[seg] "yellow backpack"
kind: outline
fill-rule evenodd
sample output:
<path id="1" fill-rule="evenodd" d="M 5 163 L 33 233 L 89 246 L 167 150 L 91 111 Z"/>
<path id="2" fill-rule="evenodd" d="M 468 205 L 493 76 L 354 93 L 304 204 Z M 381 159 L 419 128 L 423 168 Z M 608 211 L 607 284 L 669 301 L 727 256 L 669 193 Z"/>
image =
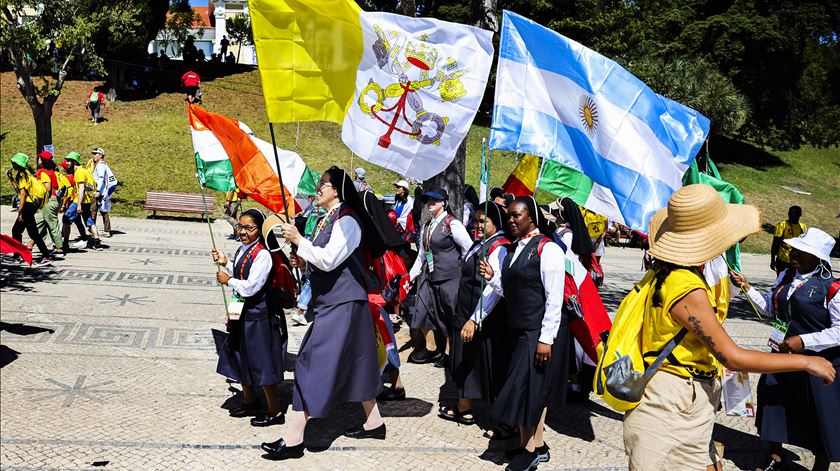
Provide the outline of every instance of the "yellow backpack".
<path id="1" fill-rule="evenodd" d="M 32 202 L 37 208 L 41 208 L 44 206 L 47 199 L 47 190 L 43 182 L 30 173 L 25 176 L 30 179 L 30 186 L 29 197 L 31 198 Z"/>
<path id="2" fill-rule="evenodd" d="M 642 338 L 643 322 L 647 307 L 655 290 L 655 270 L 651 269 L 624 299 L 619 306 L 608 337 L 598 345 L 597 350 L 599 360 L 593 382 L 593 392 L 609 406 L 619 412 L 625 412 L 637 407 L 641 399 L 646 385 L 666 358 L 680 342 L 687 332 L 684 328 L 670 341 L 649 367 L 645 368 L 642 347 Z"/>
<path id="3" fill-rule="evenodd" d="M 58 185 L 56 192 L 57 201 L 61 202 L 65 198 L 72 187 L 68 178 L 64 175 L 57 171 L 55 172 Z"/>

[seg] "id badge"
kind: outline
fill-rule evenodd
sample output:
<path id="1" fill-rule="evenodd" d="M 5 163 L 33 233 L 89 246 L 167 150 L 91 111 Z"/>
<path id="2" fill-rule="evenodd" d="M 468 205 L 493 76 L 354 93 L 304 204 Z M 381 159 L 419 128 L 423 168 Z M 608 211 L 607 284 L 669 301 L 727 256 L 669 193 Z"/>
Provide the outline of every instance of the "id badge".
<path id="1" fill-rule="evenodd" d="M 231 298 L 230 302 L 228 303 L 227 312 L 229 320 L 239 320 L 241 316 L 244 307 L 244 303 L 242 299 L 238 295 L 234 294 Z"/>
<path id="2" fill-rule="evenodd" d="M 778 352 L 780 351 L 779 345 L 785 340 L 788 329 L 788 325 L 785 323 L 780 321 L 776 321 L 772 323 L 773 329 L 768 340 L 768 345 L 773 351 Z"/>
<path id="3" fill-rule="evenodd" d="M 432 273 L 434 270 L 434 266 L 433 255 L 431 251 L 432 250 L 428 250 L 424 252 L 428 270 L 429 273 Z"/>

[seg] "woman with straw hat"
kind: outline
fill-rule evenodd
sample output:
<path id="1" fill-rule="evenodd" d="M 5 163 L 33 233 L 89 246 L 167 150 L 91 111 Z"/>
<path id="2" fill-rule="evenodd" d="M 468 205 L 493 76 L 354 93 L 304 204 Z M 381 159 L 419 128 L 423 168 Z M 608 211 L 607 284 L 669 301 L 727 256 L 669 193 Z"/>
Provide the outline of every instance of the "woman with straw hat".
<path id="1" fill-rule="evenodd" d="M 732 273 L 733 280 L 744 287 L 753 303 L 769 315 L 774 315 L 776 319 L 774 334 L 770 340 L 772 350 L 783 353 L 800 353 L 821 357 L 831 362 L 836 372 L 840 367 L 840 294 L 840 282 L 832 276 L 830 254 L 835 244 L 832 236 L 819 229 L 811 228 L 798 237 L 784 240 L 791 247 L 789 267 L 780 274 L 769 293 L 762 295 L 750 285 L 742 274 Z M 840 461 L 840 436 L 837 432 L 837 420 L 840 416 L 840 381 L 827 387 L 821 384 L 819 379 L 801 372 L 763 374 L 758 385 L 758 404 L 756 425 L 763 440 L 770 442 L 771 461 L 764 471 L 782 469 L 782 442 L 811 450 L 815 456 L 814 470 L 827 470 L 830 462 Z"/>
<path id="2" fill-rule="evenodd" d="M 640 404 L 624 416 L 624 442 L 630 470 L 651 469 L 704 469 L 716 460 L 709 451 L 716 410 L 720 399 L 722 366 L 734 371 L 768 373 L 773 372 L 806 371 L 828 383 L 834 382 L 836 371 L 829 361 L 817 356 L 771 354 L 743 348 L 737 345 L 726 332 L 714 310 L 716 298 L 697 268 L 715 258 L 737 242 L 760 229 L 759 211 L 754 206 L 725 204 L 713 187 L 696 184 L 683 187 L 670 197 L 668 207 L 656 212 L 650 223 L 650 253 L 655 259 L 654 293 L 647 302 L 641 341 L 643 352 L 660 352 L 684 328 L 688 332 L 647 385 Z"/>

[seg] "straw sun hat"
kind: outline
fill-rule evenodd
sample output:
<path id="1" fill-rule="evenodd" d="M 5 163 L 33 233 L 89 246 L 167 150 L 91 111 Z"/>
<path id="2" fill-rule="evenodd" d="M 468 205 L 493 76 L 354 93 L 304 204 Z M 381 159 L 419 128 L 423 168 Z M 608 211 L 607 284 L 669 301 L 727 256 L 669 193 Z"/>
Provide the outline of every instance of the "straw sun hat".
<path id="1" fill-rule="evenodd" d="M 755 206 L 747 205 L 725 204 L 716 191 L 710 186 L 702 184 L 692 184 L 679 189 L 670 197 L 667 208 L 660 209 L 651 219 L 650 226 L 651 247 L 648 252 L 656 259 L 682 266 L 698 266 L 713 259 L 747 236 L 760 230 L 760 212 Z"/>

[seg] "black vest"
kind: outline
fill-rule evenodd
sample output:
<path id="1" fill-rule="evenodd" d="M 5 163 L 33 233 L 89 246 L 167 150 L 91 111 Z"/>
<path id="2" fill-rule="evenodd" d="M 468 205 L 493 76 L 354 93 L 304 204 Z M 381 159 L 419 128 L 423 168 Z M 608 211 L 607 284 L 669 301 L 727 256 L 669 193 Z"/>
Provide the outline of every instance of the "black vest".
<path id="1" fill-rule="evenodd" d="M 470 318 L 479 302 L 481 294 L 481 278 L 479 274 L 479 263 L 482 252 L 489 249 L 494 243 L 504 238 L 504 233 L 498 233 L 485 241 L 484 248 L 480 248 L 462 263 L 460 283 L 458 294 L 458 301 L 456 315 L 464 322 Z M 510 246 L 510 242 L 506 240 L 494 249 L 497 251 L 499 246 Z M 477 241 L 471 249 L 481 244 L 481 241 Z"/>
<path id="2" fill-rule="evenodd" d="M 430 273 L 430 279 L 435 282 L 448 280 L 459 277 L 461 273 L 461 255 L 460 250 L 455 241 L 451 231 L 450 226 L 446 220 L 452 216 L 447 215 L 435 228 L 432 232 L 427 245 L 426 233 L 432 221 L 427 222 L 421 235 L 425 251 L 431 249 L 434 265 L 434 271 Z"/>
<path id="3" fill-rule="evenodd" d="M 774 306 L 777 316 L 789 322 L 788 331 L 785 337 L 790 337 L 818 332 L 831 327 L 831 320 L 829 310 L 824 306 L 830 285 L 835 281 L 832 277 L 828 279 L 821 278 L 819 274 L 815 274 L 803 284 L 787 300 L 787 295 L 792 288 L 791 283 L 783 284 L 774 291 Z M 836 366 L 840 366 L 840 345 L 816 353 L 816 355 L 823 357 L 830 361 Z"/>
<path id="4" fill-rule="evenodd" d="M 336 268 L 328 272 L 322 271 L 310 263 L 310 280 L 312 292 L 312 302 L 314 306 L 322 306 L 338 304 L 353 301 L 360 301 L 367 300 L 367 292 L 354 272 L 358 271 L 359 267 L 364 267 L 364 250 L 361 243 L 350 256 Z M 361 226 L 359 218 L 352 210 L 344 208 L 342 204 L 330 218 L 326 225 L 311 243 L 316 247 L 325 247 L 329 240 L 334 226 L 341 217 L 351 217 Z"/>
<path id="5" fill-rule="evenodd" d="M 269 313 L 266 296 L 270 286 L 270 276 L 257 293 L 252 296 L 243 298 L 243 310 L 241 316 L 241 320 L 257 320 L 267 318 Z M 237 279 L 248 279 L 251 267 L 258 253 L 264 249 L 261 242 L 257 242 L 252 246 L 235 262 L 233 270 L 233 277 Z M 241 249 L 241 246 L 234 258 L 235 259 Z"/>
<path id="6" fill-rule="evenodd" d="M 518 250 L 522 251 L 515 261 L 511 264 L 515 251 L 508 252 L 502 267 L 502 282 L 507 306 L 509 307 L 507 319 L 509 327 L 523 330 L 540 330 L 545 312 L 546 296 L 540 273 L 540 256 L 538 252 L 539 245 L 542 240 L 551 240 L 541 235 L 536 235 L 525 246 Z M 514 248 L 518 245 L 514 243 Z"/>

